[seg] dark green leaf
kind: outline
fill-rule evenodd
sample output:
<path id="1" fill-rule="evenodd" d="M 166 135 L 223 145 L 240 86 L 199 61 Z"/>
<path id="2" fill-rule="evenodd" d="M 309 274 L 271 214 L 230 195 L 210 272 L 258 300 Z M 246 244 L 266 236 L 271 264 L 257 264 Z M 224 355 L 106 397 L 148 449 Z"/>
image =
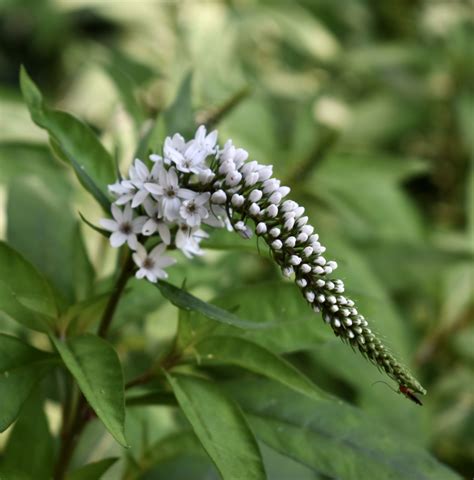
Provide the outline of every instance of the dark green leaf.
<path id="1" fill-rule="evenodd" d="M 239 401 L 249 416 L 253 430 L 259 439 L 276 450 L 319 472 L 334 478 L 343 478 L 349 480 L 369 479 L 388 480 L 406 479 L 421 480 L 452 480 L 460 478 L 436 460 L 409 438 L 405 438 L 395 431 L 365 415 L 362 411 L 336 400 L 313 400 L 295 393 L 279 385 L 259 380 L 257 381 L 241 381 L 233 383 L 229 390 Z"/>
<path id="2" fill-rule="evenodd" d="M 258 446 L 240 409 L 214 384 L 198 378 L 179 375 L 170 375 L 166 374 L 183 412 L 191 424 L 198 438 L 224 479 L 235 480 L 254 480 L 266 478 L 262 461 Z"/>
<path id="3" fill-rule="evenodd" d="M 256 323 L 267 323 L 269 327 L 263 330 L 255 330 L 239 331 L 228 326 L 218 326 L 213 333 L 217 335 L 229 334 L 244 337 L 263 346 L 271 351 L 282 353 L 313 349 L 317 346 L 334 338 L 333 334 L 322 321 L 321 316 L 313 312 L 302 298 L 298 288 L 293 284 L 279 282 L 264 282 L 232 289 L 228 292 L 218 296 L 214 301 L 218 306 L 231 305 L 236 307 L 238 315 Z"/>
<path id="4" fill-rule="evenodd" d="M 243 320 L 229 312 L 218 307 L 198 299 L 184 290 L 164 281 L 160 281 L 157 285 L 163 295 L 172 303 L 176 306 L 185 310 L 198 312 L 210 319 L 242 329 L 257 329 L 268 328 L 270 324 L 260 324 Z"/>
<path id="5" fill-rule="evenodd" d="M 72 338 L 64 342 L 51 337 L 54 344 L 68 369 L 74 377 L 87 400 L 99 418 L 117 441 L 123 446 L 127 446 L 124 434 L 125 408 L 124 401 L 124 383 L 121 365 L 118 357 L 112 346 L 104 340 L 91 334 Z"/>
<path id="6" fill-rule="evenodd" d="M 107 231 L 96 226 L 87 220 L 84 215 L 80 212 L 78 212 L 80 217 L 82 221 L 92 229 L 103 236 L 107 238 L 109 238 L 110 234 L 111 233 Z"/>
<path id="7" fill-rule="evenodd" d="M 50 433 L 47 419 L 43 409 L 43 403 L 39 395 L 33 395 L 28 401 L 23 408 L 20 416 L 14 427 L 4 451 L 4 459 L 3 466 L 7 468 L 19 469 L 33 479 L 38 480 L 47 480 L 51 479 L 52 475 L 54 455 L 54 448 L 53 439 Z"/>
<path id="8" fill-rule="evenodd" d="M 180 86 L 173 104 L 165 111 L 164 116 L 168 135 L 172 135 L 177 132 L 178 132 L 186 138 L 190 137 L 194 135 L 195 127 L 194 115 L 192 105 L 192 74 L 190 71 L 184 78 Z"/>
<path id="9" fill-rule="evenodd" d="M 0 242 L 0 263 L 1 267 L 0 280 L 0 311 L 20 323 L 28 327 L 39 331 L 46 332 L 52 328 L 57 314 L 57 309 L 52 291 L 46 280 L 23 257 L 4 242 Z"/>
<path id="10" fill-rule="evenodd" d="M 179 431 L 181 432 L 174 433 L 160 439 L 148 448 L 140 460 L 140 466 L 143 472 L 155 465 L 176 457 L 185 453 L 196 453 L 205 455 L 201 445 L 192 431 Z"/>
<path id="11" fill-rule="evenodd" d="M 0 334 L 0 399 L 1 403 L 0 414 L 0 432 L 2 432 L 16 419 L 24 403 L 29 396 L 35 386 L 41 379 L 41 378 L 53 368 L 57 361 L 53 355 L 36 349 L 16 338 L 5 334 Z"/>
<path id="12" fill-rule="evenodd" d="M 212 336 L 202 340 L 195 345 L 193 349 L 197 356 L 199 363 L 208 364 L 229 364 L 236 365 L 279 382 L 296 391 L 312 398 L 318 399 L 326 397 L 325 393 L 321 391 L 305 376 L 290 363 L 277 355 L 255 343 L 242 338 L 226 336 Z"/>
<path id="13" fill-rule="evenodd" d="M 115 173 L 113 159 L 97 138 L 90 128 L 70 114 L 50 109 L 44 103 L 41 93 L 27 74 L 26 70 L 22 68 L 20 76 L 21 89 L 33 120 L 36 124 L 47 131 L 51 137 L 54 150 L 62 158 L 67 160 L 72 166 L 77 176 L 83 185 L 96 199 L 107 212 L 110 204 L 107 198 L 106 187 L 115 180 Z"/>
<path id="14" fill-rule="evenodd" d="M 9 242 L 13 246 L 43 274 L 63 300 L 68 304 L 81 299 L 89 292 L 93 279 L 93 271 L 85 250 L 77 220 L 70 207 L 68 198 L 64 198 L 59 188 L 52 188 L 39 178 L 28 177 L 11 183 L 8 193 L 8 205 L 7 209 L 8 221 L 7 237 Z"/>
<path id="15" fill-rule="evenodd" d="M 78 469 L 73 471 L 66 476 L 66 480 L 99 480 L 103 475 L 119 458 L 107 458 L 100 461 L 95 462 L 84 466 Z"/>

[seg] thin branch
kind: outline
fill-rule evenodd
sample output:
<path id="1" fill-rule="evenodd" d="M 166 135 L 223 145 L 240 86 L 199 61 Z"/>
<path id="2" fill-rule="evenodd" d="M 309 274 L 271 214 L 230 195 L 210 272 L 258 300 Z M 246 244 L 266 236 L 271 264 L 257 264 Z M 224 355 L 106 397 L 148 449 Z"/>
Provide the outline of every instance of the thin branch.
<path id="1" fill-rule="evenodd" d="M 103 314 L 97 333 L 100 337 L 105 338 L 112 322 L 114 314 L 124 289 L 132 273 L 133 267 L 133 259 L 129 253 L 123 264 L 122 269 L 118 277 L 111 296 L 110 297 Z"/>

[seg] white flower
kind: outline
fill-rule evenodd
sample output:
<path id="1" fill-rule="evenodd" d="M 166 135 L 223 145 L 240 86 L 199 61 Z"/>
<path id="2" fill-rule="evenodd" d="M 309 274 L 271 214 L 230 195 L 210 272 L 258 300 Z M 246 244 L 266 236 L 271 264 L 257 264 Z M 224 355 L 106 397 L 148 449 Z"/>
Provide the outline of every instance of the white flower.
<path id="1" fill-rule="evenodd" d="M 259 223 L 258 223 L 256 227 L 256 231 L 257 235 L 262 235 L 266 233 L 267 231 L 267 227 L 265 223 L 261 222 Z"/>
<path id="2" fill-rule="evenodd" d="M 141 160 L 137 158 L 129 170 L 129 174 L 130 180 L 121 183 L 131 188 L 134 187 L 136 190 L 133 196 L 131 205 L 133 209 L 142 204 L 149 194 L 149 192 L 145 187 L 145 183 L 153 181 L 158 177 L 159 173 L 163 168 L 161 162 L 157 161 L 150 172 L 145 164 Z"/>
<path id="3" fill-rule="evenodd" d="M 280 188 L 280 181 L 276 179 L 272 178 L 265 180 L 262 185 L 263 187 L 263 193 L 266 194 L 270 194 L 272 193 L 279 188 Z"/>
<path id="4" fill-rule="evenodd" d="M 144 203 L 144 207 L 147 214 L 149 218 L 144 224 L 142 230 L 142 235 L 149 236 L 153 234 L 158 230 L 160 237 L 165 244 L 168 245 L 171 243 L 171 238 L 170 231 L 168 226 L 162 219 L 162 215 L 160 205 L 159 203 L 151 200 L 152 199 L 147 199 Z"/>
<path id="5" fill-rule="evenodd" d="M 243 221 L 239 221 L 235 223 L 234 228 L 235 231 L 238 232 L 241 237 L 247 240 L 251 238 L 252 236 L 252 232 L 249 227 L 247 227 L 245 223 Z"/>
<path id="6" fill-rule="evenodd" d="M 231 196 L 231 202 L 232 206 L 236 207 L 236 208 L 240 207 L 244 204 L 245 200 L 244 196 L 243 196 L 236 193 Z"/>
<path id="7" fill-rule="evenodd" d="M 194 140 L 190 142 L 190 144 L 185 153 L 185 156 L 192 159 L 196 163 L 202 163 L 206 157 L 217 152 L 216 145 L 218 132 L 215 130 L 207 134 L 205 126 L 203 124 L 197 129 Z"/>
<path id="8" fill-rule="evenodd" d="M 219 159 L 221 162 L 225 162 L 229 161 L 234 164 L 234 168 L 239 169 L 246 161 L 248 157 L 248 152 L 241 148 L 237 148 L 233 145 L 232 140 L 228 140 L 225 144 L 223 149 L 219 153 Z"/>
<path id="9" fill-rule="evenodd" d="M 164 279 L 168 277 L 168 273 L 163 269 L 177 262 L 171 257 L 163 255 L 166 249 L 166 245 L 163 242 L 158 245 L 148 254 L 143 246 L 138 243 L 136 251 L 132 256 L 135 263 L 139 268 L 135 276 L 140 279 L 146 277 L 151 282 L 156 283 L 158 279 Z"/>
<path id="10" fill-rule="evenodd" d="M 261 190 L 255 189 L 256 190 L 252 190 L 249 195 L 249 200 L 252 202 L 256 202 L 260 201 L 263 195 L 263 193 Z"/>
<path id="11" fill-rule="evenodd" d="M 206 137 L 202 135 L 203 131 L 199 129 L 196 133 L 196 138 L 186 143 L 183 137 L 176 133 L 172 138 L 168 137 L 165 139 L 164 150 L 165 158 L 173 162 L 178 170 L 182 172 L 189 173 L 202 174 L 206 172 L 206 178 L 210 177 L 211 172 L 204 163 L 205 158 L 212 153 L 217 137 L 217 132 L 213 132 Z M 205 130 L 203 126 L 204 134 L 205 136 Z M 214 139 L 214 144 L 211 143 Z"/>
<path id="12" fill-rule="evenodd" d="M 110 219 L 101 219 L 99 222 L 102 227 L 108 231 L 112 232 L 110 239 L 111 247 L 118 248 L 127 242 L 132 251 L 136 249 L 138 243 L 136 234 L 140 233 L 147 217 L 141 217 L 133 218 L 133 211 L 130 205 L 126 205 L 123 211 L 116 205 L 112 203 L 111 210 L 114 220 Z"/>
<path id="13" fill-rule="evenodd" d="M 222 190 L 218 190 L 212 194 L 211 199 L 212 203 L 219 204 L 223 204 L 226 202 L 227 198 L 227 197 L 224 191 Z"/>
<path id="14" fill-rule="evenodd" d="M 128 203 L 129 201 L 133 199 L 135 193 L 135 189 L 133 185 L 129 185 L 125 182 L 119 181 L 113 184 L 108 185 L 108 189 L 117 199 L 115 202 L 116 204 L 121 205 Z"/>
<path id="15" fill-rule="evenodd" d="M 242 174 L 236 170 L 227 173 L 225 180 L 225 182 L 228 186 L 233 187 L 237 186 L 241 181 L 242 179 Z"/>
<path id="16" fill-rule="evenodd" d="M 191 227 L 185 224 L 180 225 L 176 234 L 175 240 L 175 244 L 177 248 L 181 250 L 186 257 L 191 258 L 195 255 L 202 255 L 203 253 L 199 246 L 199 242 L 204 238 L 208 238 L 208 234 L 202 230 L 197 227 Z"/>
<path id="17" fill-rule="evenodd" d="M 168 170 L 164 169 L 160 170 L 158 178 L 158 183 L 146 183 L 145 187 L 149 192 L 158 197 L 162 204 L 163 211 L 163 215 L 167 220 L 172 221 L 177 219 L 179 215 L 179 211 L 181 204 L 181 199 L 191 199 L 195 194 L 190 190 L 179 187 L 179 180 L 175 168 L 171 168 Z"/>
<path id="18" fill-rule="evenodd" d="M 210 194 L 211 193 L 205 192 L 189 200 L 185 200 L 181 206 L 179 212 L 181 216 L 186 222 L 189 226 L 194 227 L 199 226 L 202 220 L 209 217 L 209 211 L 204 205 L 209 202 Z"/>

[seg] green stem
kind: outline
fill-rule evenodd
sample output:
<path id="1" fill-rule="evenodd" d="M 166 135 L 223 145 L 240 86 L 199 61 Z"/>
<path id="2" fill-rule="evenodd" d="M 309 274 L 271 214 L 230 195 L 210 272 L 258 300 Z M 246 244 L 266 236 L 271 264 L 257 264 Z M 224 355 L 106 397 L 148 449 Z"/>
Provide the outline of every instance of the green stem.
<path id="1" fill-rule="evenodd" d="M 131 254 L 127 254 L 127 257 L 124 262 L 121 271 L 103 314 L 97 333 L 99 337 L 105 338 L 107 335 L 116 309 L 124 289 L 133 271 L 133 260 Z"/>
<path id="2" fill-rule="evenodd" d="M 61 444 L 59 453 L 54 472 L 54 480 L 62 480 L 64 479 L 80 435 L 90 419 L 93 418 L 92 412 L 84 396 L 81 393 L 76 402 L 71 405 L 73 412 L 70 412 L 69 404 L 63 411 L 61 435 Z M 116 309 L 126 285 L 133 271 L 133 260 L 131 255 L 127 254 L 111 295 L 102 316 L 97 334 L 104 339 L 107 335 L 115 313 Z"/>

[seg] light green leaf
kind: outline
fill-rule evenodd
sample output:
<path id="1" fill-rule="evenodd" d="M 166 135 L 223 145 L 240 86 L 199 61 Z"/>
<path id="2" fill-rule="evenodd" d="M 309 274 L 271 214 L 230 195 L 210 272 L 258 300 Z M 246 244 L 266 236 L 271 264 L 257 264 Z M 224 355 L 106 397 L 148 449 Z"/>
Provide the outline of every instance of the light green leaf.
<path id="1" fill-rule="evenodd" d="M 0 432 L 5 431 L 8 426 L 16 419 L 24 403 L 31 393 L 36 384 L 57 364 L 57 360 L 53 355 L 36 349 L 25 343 L 19 339 L 5 334 L 0 334 L 0 399 L 1 403 L 0 414 Z"/>
<path id="2" fill-rule="evenodd" d="M 184 414 L 191 424 L 198 438 L 224 479 L 229 480 L 262 480 L 266 478 L 262 460 L 257 443 L 240 409 L 214 384 L 198 378 L 179 375 L 167 375 L 168 379 Z"/>
<path id="3" fill-rule="evenodd" d="M 119 458 L 107 458 L 97 462 L 91 463 L 73 471 L 66 476 L 66 480 L 99 480 L 103 475 Z"/>
<path id="4" fill-rule="evenodd" d="M 157 286 L 163 295 L 172 303 L 176 306 L 185 310 L 198 312 L 210 319 L 242 329 L 257 329 L 268 328 L 270 324 L 259 324 L 243 320 L 229 312 L 199 299 L 188 293 L 184 290 L 164 281 L 159 281 Z"/>
<path id="5" fill-rule="evenodd" d="M 9 242 L 44 275 L 62 299 L 69 304 L 77 300 L 81 300 L 89 292 L 93 279 L 93 270 L 86 253 L 78 223 L 69 203 L 69 198 L 64 197 L 60 189 L 53 189 L 44 181 L 37 177 L 26 177 L 12 183 L 8 191 L 8 201 L 7 212 L 8 220 L 7 237 Z"/>
<path id="6" fill-rule="evenodd" d="M 398 431 L 385 427 L 383 423 L 365 415 L 362 411 L 336 400 L 313 400 L 295 393 L 274 383 L 250 380 L 234 382 L 227 390 L 238 399 L 249 417 L 254 432 L 259 439 L 279 452 L 311 468 L 332 478 L 343 478 L 347 480 L 358 480 L 364 478 L 382 480 L 396 480 L 402 478 L 406 480 L 452 480 L 461 478 L 441 464 L 433 457 L 409 438 L 401 436 Z"/>
<path id="7" fill-rule="evenodd" d="M 112 346 L 104 340 L 92 334 L 87 334 L 82 336 L 72 338 L 64 342 L 51 337 L 54 344 L 66 366 L 76 380 L 82 392 L 98 417 L 116 440 L 123 446 L 127 446 L 124 434 L 125 408 L 124 395 L 124 383 L 121 365 L 118 357 Z"/>
<path id="8" fill-rule="evenodd" d="M 52 291 L 46 280 L 17 252 L 5 243 L 0 241 L 0 311 L 16 321 L 32 329 L 44 332 L 49 331 L 53 326 L 54 320 L 57 315 L 57 309 Z"/>
<path id="9" fill-rule="evenodd" d="M 50 433 L 47 419 L 43 409 L 43 403 L 39 395 L 32 395 L 22 410 L 21 414 L 13 429 L 3 453 L 4 459 L 2 466 L 8 468 L 15 469 L 19 469 L 30 478 L 37 480 L 48 480 L 52 478 L 54 455 L 54 446 L 53 439 Z M 2 478 L 0 470 L 0 479 Z"/>
<path id="10" fill-rule="evenodd" d="M 20 75 L 20 82 L 23 95 L 33 120 L 36 124 L 47 131 L 51 137 L 53 148 L 60 157 L 67 160 L 72 166 L 78 178 L 84 187 L 90 192 L 106 211 L 108 211 L 110 202 L 107 198 L 106 191 L 107 184 L 113 183 L 115 179 L 115 171 L 112 157 L 103 146 L 89 127 L 68 113 L 50 109 L 44 103 L 41 93 L 22 67 Z"/>
<path id="11" fill-rule="evenodd" d="M 111 62 L 104 64 L 104 68 L 108 74 L 108 75 L 114 84 L 120 96 L 120 98 L 126 110 L 130 115 L 134 123 L 135 128 L 138 132 L 145 119 L 144 111 L 135 94 L 135 91 L 137 86 L 134 79 L 126 72 Z"/>
<path id="12" fill-rule="evenodd" d="M 192 105 L 192 74 L 190 71 L 184 78 L 180 86 L 173 104 L 165 111 L 164 115 L 167 131 L 167 133 L 171 135 L 178 132 L 186 138 L 194 135 L 195 126 L 194 115 Z"/>
<path id="13" fill-rule="evenodd" d="M 212 336 L 204 339 L 194 346 L 194 350 L 197 354 L 199 363 L 208 364 L 230 364 L 238 366 L 267 377 L 311 398 L 319 399 L 328 396 L 320 390 L 311 381 L 291 364 L 279 356 L 255 343 L 242 338 L 226 336 Z"/>

